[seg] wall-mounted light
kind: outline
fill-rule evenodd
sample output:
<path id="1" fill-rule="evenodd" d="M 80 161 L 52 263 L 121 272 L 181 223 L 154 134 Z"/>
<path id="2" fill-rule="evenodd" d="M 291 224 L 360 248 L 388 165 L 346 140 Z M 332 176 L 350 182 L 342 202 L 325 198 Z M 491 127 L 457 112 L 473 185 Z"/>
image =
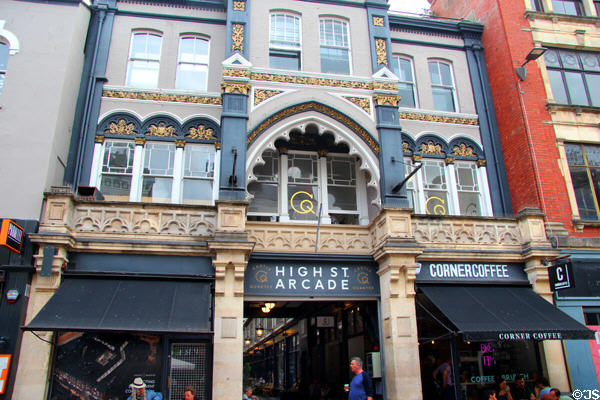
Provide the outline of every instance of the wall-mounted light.
<path id="1" fill-rule="evenodd" d="M 251 341 L 249 338 L 245 338 L 244 343 L 247 347 L 248 346 L 250 345 Z"/>
<path id="2" fill-rule="evenodd" d="M 519 67 L 516 68 L 516 72 L 521 81 L 524 81 L 526 77 L 526 70 L 525 65 L 530 61 L 536 60 L 538 58 L 544 54 L 548 49 L 544 47 L 535 47 L 527 54 L 525 62 Z"/>
<path id="3" fill-rule="evenodd" d="M 258 337 L 262 337 L 262 336 L 264 332 L 263 328 L 259 326 L 256 329 L 256 334 Z"/>
<path id="4" fill-rule="evenodd" d="M 275 303 L 271 302 L 266 302 L 262 308 L 261 307 L 262 312 L 266 314 L 270 312 L 275 306 Z"/>

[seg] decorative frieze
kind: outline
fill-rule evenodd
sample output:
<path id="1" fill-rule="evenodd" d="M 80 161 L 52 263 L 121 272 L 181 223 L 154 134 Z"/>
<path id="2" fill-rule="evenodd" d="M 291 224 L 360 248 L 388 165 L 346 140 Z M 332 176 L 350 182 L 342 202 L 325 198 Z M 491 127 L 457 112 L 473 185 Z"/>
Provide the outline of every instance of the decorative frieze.
<path id="1" fill-rule="evenodd" d="M 144 133 L 146 135 L 164 137 L 176 136 L 175 132 L 176 130 L 174 126 L 169 126 L 164 122 L 160 122 L 157 124 L 152 124 L 148 127 L 148 131 Z"/>
<path id="2" fill-rule="evenodd" d="M 200 125 L 190 127 L 186 136 L 186 137 L 191 139 L 206 140 L 216 140 L 216 138 L 213 134 L 213 129 L 204 127 L 206 125 L 198 124 Z"/>
<path id="3" fill-rule="evenodd" d="M 254 106 L 256 106 L 272 97 L 285 92 L 278 90 L 256 89 L 254 91 Z"/>
<path id="4" fill-rule="evenodd" d="M 219 105 L 223 104 L 220 97 L 197 96 L 162 93 L 144 92 L 120 90 L 103 90 L 103 97 L 111 98 L 132 99 L 138 100 L 161 101 L 167 102 L 190 103 L 198 104 Z"/>
<path id="5" fill-rule="evenodd" d="M 223 93 L 234 94 L 242 94 L 247 95 L 251 87 L 250 84 L 244 83 L 243 83 L 222 82 L 221 87 L 222 85 L 222 91 Z"/>
<path id="6" fill-rule="evenodd" d="M 369 98 L 364 97 L 342 96 L 344 99 L 351 102 L 364 111 L 368 114 L 371 114 L 371 104 Z"/>
<path id="7" fill-rule="evenodd" d="M 224 77 L 243 78 L 248 78 L 248 80 L 251 76 L 251 72 L 247 69 L 227 68 L 228 69 L 224 69 L 222 73 Z"/>
<path id="8" fill-rule="evenodd" d="M 478 118 L 455 117 L 443 116 L 439 115 L 423 114 L 425 113 L 400 112 L 399 115 L 400 119 L 411 120 L 417 120 L 431 122 L 436 122 L 457 124 L 468 125 L 478 125 Z"/>
<path id="9" fill-rule="evenodd" d="M 397 107 L 401 99 L 401 97 L 396 95 L 382 95 L 378 94 L 373 96 L 373 101 L 374 101 L 376 105 L 387 106 L 392 106 Z"/>
<path id="10" fill-rule="evenodd" d="M 522 239 L 518 225 L 516 221 L 480 221 L 466 218 L 446 219 L 437 221 L 425 218 L 412 217 L 412 232 L 417 243 L 429 245 L 469 245 L 512 246 L 516 245 L 520 247 Z"/>
<path id="11" fill-rule="evenodd" d="M 365 82 L 317 77 L 313 77 L 294 75 L 284 75 L 265 73 L 251 73 L 250 79 L 254 81 L 259 81 L 285 83 L 301 85 L 326 86 L 330 87 L 354 89 L 369 90 L 382 90 L 397 91 L 398 89 L 396 83 L 376 82 Z"/>

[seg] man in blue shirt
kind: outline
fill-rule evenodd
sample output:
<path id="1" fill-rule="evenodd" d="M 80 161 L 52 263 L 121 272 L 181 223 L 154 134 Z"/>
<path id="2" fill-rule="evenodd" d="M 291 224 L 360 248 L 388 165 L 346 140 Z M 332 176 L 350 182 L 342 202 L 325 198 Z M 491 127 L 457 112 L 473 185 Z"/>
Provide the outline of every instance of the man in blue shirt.
<path id="1" fill-rule="evenodd" d="M 130 386 L 132 390 L 132 395 L 128 397 L 128 400 L 163 400 L 163 395 L 159 392 L 155 392 L 151 390 L 146 390 L 146 385 L 140 377 L 136 377 L 134 381 Z"/>
<path id="2" fill-rule="evenodd" d="M 372 381 L 370 377 L 362 368 L 362 360 L 357 357 L 352 357 L 350 365 L 351 370 L 355 375 L 350 384 L 350 387 L 348 400 L 373 400 L 374 392 Z"/>

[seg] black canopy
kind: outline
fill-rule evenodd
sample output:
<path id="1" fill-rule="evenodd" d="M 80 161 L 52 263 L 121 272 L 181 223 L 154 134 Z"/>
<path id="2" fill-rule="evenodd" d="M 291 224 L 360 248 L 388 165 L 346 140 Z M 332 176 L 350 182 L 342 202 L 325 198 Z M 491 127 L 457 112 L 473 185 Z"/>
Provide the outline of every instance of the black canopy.
<path id="1" fill-rule="evenodd" d="M 434 285 L 419 285 L 419 288 L 456 327 L 458 332 L 463 334 L 466 340 L 481 341 L 511 340 L 590 339 L 595 337 L 593 332 L 558 309 L 527 287 L 501 286 Z"/>
<path id="2" fill-rule="evenodd" d="M 81 278 L 66 277 L 50 300 L 24 329 L 29 330 L 113 331 L 125 331 L 167 333 L 199 333 L 211 331 L 211 312 L 212 308 L 210 282 L 202 281 L 159 279 Z"/>

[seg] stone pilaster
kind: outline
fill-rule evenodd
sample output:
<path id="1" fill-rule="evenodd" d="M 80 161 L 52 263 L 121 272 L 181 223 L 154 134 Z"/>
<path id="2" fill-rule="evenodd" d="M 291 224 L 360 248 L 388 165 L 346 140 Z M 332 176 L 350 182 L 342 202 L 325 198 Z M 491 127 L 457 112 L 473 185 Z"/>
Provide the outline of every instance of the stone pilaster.
<path id="1" fill-rule="evenodd" d="M 43 399 L 47 398 L 48 385 L 51 368 L 52 345 L 46 342 L 52 342 L 54 334 L 53 332 L 36 332 L 45 342 L 36 337 L 30 332 L 24 332 L 22 340 L 19 361 L 12 398 L 16 400 Z M 32 279 L 30 297 L 26 314 L 25 326 L 31 321 L 54 294 L 60 285 L 62 272 L 67 263 L 67 249 L 63 247 L 57 247 L 52 261 L 51 273 L 47 276 L 40 276 L 44 255 L 44 247 L 40 247 L 38 254 L 34 256 L 36 272 Z"/>
<path id="2" fill-rule="evenodd" d="M 418 338 L 415 303 L 416 257 L 423 250 L 412 240 L 410 210 L 385 209 L 373 223 L 374 235 L 379 244 L 374 256 L 379 265 L 378 274 L 380 278 L 382 330 L 382 346 L 384 359 L 387 399 L 397 399 L 416 400 L 422 398 Z"/>
<path id="3" fill-rule="evenodd" d="M 248 259 L 253 247 L 253 243 L 247 241 L 245 231 L 245 219 L 247 203 L 243 202 L 218 202 L 218 226 L 215 240 L 208 243 L 209 248 L 213 254 L 213 263 L 215 270 L 214 346 L 213 351 L 213 398 L 238 400 L 242 397 L 243 367 L 243 318 L 244 300 L 243 296 L 244 280 L 244 274 Z"/>

